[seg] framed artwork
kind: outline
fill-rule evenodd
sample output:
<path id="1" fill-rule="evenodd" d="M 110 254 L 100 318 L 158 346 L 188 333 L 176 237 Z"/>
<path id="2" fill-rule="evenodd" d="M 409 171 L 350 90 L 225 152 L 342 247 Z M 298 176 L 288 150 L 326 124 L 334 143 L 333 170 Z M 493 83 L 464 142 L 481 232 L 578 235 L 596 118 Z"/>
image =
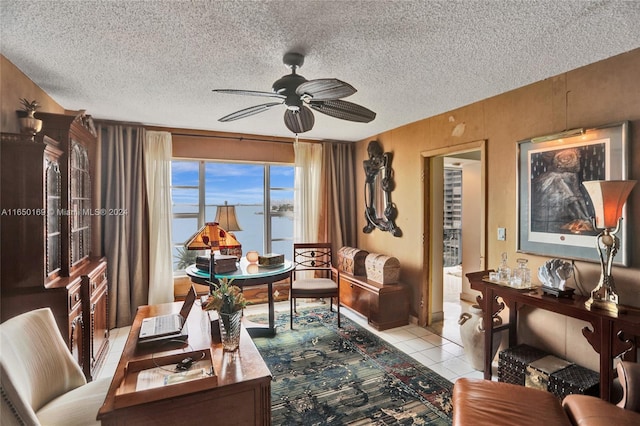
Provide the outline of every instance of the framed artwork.
<path id="1" fill-rule="evenodd" d="M 628 172 L 627 157 L 628 121 L 592 129 L 578 129 L 557 134 L 519 141 L 517 153 L 518 233 L 517 251 L 521 252 L 560 258 L 599 262 L 595 236 L 600 232 L 592 228 L 591 219 L 594 213 L 590 198 L 581 182 L 592 180 L 616 180 L 627 179 Z M 626 209 L 625 205 L 621 230 L 617 235 L 621 242 L 616 264 L 627 266 L 628 260 Z"/>

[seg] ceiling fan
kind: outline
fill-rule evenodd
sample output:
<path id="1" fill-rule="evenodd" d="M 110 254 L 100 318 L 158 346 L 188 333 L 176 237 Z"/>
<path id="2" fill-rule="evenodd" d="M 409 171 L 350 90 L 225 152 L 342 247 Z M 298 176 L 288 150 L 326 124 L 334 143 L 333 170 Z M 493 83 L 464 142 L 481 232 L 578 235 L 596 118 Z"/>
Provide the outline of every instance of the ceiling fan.
<path id="1" fill-rule="evenodd" d="M 265 111 L 273 107 L 284 104 L 287 108 L 284 115 L 284 122 L 288 129 L 297 134 L 312 130 L 315 120 L 311 109 L 336 118 L 357 122 L 370 122 L 375 118 L 376 113 L 362 106 L 347 101 L 339 100 L 355 93 L 356 89 L 349 84 L 335 78 L 308 80 L 295 72 L 302 66 L 304 61 L 304 56 L 298 53 L 290 52 L 283 55 L 283 62 L 292 72 L 273 82 L 272 92 L 229 89 L 213 89 L 213 92 L 275 98 L 281 100 L 257 105 L 234 112 L 219 119 L 220 122 L 227 122 L 251 116 Z"/>

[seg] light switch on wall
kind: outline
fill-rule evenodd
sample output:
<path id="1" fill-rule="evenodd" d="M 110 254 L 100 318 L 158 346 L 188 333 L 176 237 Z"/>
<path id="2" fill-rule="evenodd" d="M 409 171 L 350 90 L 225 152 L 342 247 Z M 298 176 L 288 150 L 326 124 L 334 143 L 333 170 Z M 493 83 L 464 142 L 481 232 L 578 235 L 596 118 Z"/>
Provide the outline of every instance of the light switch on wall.
<path id="1" fill-rule="evenodd" d="M 505 241 L 506 239 L 506 228 L 498 228 L 497 231 L 497 239 L 500 241 Z"/>

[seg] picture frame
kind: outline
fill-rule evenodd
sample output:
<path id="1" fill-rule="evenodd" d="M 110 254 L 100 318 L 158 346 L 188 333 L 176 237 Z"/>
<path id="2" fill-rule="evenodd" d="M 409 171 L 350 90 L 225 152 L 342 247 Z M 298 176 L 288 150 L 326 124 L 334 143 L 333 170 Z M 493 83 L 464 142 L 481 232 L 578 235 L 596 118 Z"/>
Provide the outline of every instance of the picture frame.
<path id="1" fill-rule="evenodd" d="M 590 198 L 581 182 L 591 180 L 625 180 L 628 175 L 628 121 L 589 129 L 575 129 L 556 134 L 537 137 L 518 141 L 517 155 L 517 251 L 519 252 L 558 258 L 599 262 L 596 237 L 599 231 L 592 229 L 590 218 L 594 215 Z M 620 248 L 614 264 L 628 266 L 627 223 L 627 210 L 625 206 L 621 228 L 617 235 L 620 240 Z"/>

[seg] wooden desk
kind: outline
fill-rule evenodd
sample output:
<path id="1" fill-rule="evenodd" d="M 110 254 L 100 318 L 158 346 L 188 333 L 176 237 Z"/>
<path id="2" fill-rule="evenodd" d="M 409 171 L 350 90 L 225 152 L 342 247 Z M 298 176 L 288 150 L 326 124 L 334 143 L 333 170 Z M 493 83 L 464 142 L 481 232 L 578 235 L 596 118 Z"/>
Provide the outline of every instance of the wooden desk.
<path id="1" fill-rule="evenodd" d="M 600 398 L 611 401 L 611 388 L 614 377 L 613 358 L 622 355 L 624 360 L 637 362 L 637 346 L 640 341 L 640 312 L 632 311 L 616 316 L 606 311 L 597 309 L 589 310 L 583 305 L 588 298 L 581 296 L 575 296 L 571 299 L 546 296 L 539 290 L 533 291 L 521 291 L 505 286 L 489 282 L 487 278 L 489 270 L 466 274 L 472 288 L 483 293 L 477 299 L 484 312 L 483 321 L 485 332 L 485 356 L 484 375 L 485 379 L 491 379 L 491 372 L 493 332 L 507 328 L 509 335 L 509 347 L 517 345 L 517 318 L 519 306 L 530 306 L 589 322 L 592 328 L 584 327 L 581 332 L 600 357 Z M 509 308 L 509 320 L 507 324 L 493 328 L 492 319 L 504 309 L 505 305 Z"/>
<path id="2" fill-rule="evenodd" d="M 194 306 L 187 320 L 189 336 L 187 342 L 149 343 L 144 346 L 137 345 L 139 331 L 143 317 L 179 312 L 182 303 L 170 303 L 166 304 L 139 307 L 107 395 L 97 417 L 105 425 L 115 425 L 132 424 L 138 425 L 220 423 L 227 425 L 271 425 L 271 403 L 270 392 L 271 374 L 244 327 L 242 331 L 239 350 L 235 353 L 223 353 L 221 344 L 212 340 L 208 314 L 198 306 Z M 114 403 L 116 392 L 125 376 L 125 367 L 129 361 L 147 359 L 208 348 L 212 351 L 214 368 L 217 375 L 218 384 L 215 388 L 151 402 L 137 404 L 128 407 L 116 408 Z"/>

